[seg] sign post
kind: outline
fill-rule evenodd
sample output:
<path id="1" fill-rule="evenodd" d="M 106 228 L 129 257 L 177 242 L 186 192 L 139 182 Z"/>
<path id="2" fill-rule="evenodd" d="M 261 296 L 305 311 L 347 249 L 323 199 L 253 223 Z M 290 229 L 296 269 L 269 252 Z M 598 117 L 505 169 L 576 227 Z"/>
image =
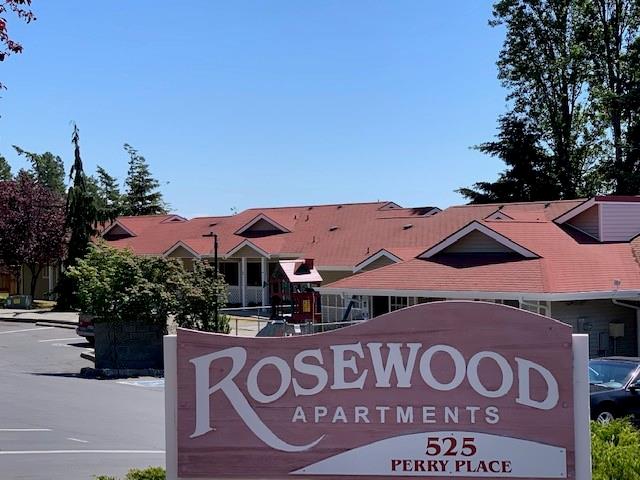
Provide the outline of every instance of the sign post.
<path id="1" fill-rule="evenodd" d="M 165 384 L 167 479 L 278 478 L 371 478 L 392 477 L 455 478 L 590 479 L 590 453 L 587 336 L 571 334 L 571 327 L 546 317 L 496 304 L 457 301 L 424 304 L 397 311 L 357 325 L 320 334 L 284 338 L 243 338 L 178 329 L 178 335 L 165 337 Z"/>

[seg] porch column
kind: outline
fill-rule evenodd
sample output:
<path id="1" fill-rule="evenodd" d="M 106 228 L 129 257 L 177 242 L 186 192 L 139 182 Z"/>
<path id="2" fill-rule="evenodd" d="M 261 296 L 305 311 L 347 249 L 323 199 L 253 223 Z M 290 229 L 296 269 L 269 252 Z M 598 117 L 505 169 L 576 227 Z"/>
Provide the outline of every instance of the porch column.
<path id="1" fill-rule="evenodd" d="M 268 305 L 268 267 L 267 260 L 264 256 L 261 259 L 261 273 L 262 295 L 262 306 Z"/>
<path id="2" fill-rule="evenodd" d="M 242 256 L 240 266 L 240 276 L 241 298 L 242 306 L 245 307 L 247 306 L 246 297 L 247 273 L 247 258 Z"/>

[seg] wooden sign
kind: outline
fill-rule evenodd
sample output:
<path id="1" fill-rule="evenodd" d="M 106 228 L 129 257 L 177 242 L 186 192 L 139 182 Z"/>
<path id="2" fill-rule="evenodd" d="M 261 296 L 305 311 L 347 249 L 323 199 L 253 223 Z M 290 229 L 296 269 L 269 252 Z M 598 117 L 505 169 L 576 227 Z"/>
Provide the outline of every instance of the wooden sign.
<path id="1" fill-rule="evenodd" d="M 352 326 L 320 334 L 281 338 L 243 338 L 178 329 L 176 351 L 165 353 L 167 404 L 167 462 L 169 478 L 357 478 L 401 476 L 475 478 L 586 478 L 576 471 L 576 417 L 588 426 L 588 410 L 580 406 L 574 419 L 574 353 L 571 327 L 551 319 L 506 306 L 476 302 L 439 302 L 407 308 Z M 586 357 L 583 375 L 586 386 Z"/>

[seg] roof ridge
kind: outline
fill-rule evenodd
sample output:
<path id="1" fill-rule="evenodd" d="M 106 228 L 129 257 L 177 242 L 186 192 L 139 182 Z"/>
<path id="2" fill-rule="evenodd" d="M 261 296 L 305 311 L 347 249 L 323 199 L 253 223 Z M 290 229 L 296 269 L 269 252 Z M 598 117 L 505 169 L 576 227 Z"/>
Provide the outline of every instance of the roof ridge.
<path id="1" fill-rule="evenodd" d="M 474 204 L 454 205 L 447 208 L 456 208 L 479 207 L 501 206 L 506 207 L 514 205 L 525 205 L 548 204 L 564 203 L 573 202 L 583 202 L 589 199 L 586 198 L 580 198 L 576 199 L 565 199 L 557 200 L 541 201 L 519 202 L 500 202 L 480 204 Z"/>
<path id="2" fill-rule="evenodd" d="M 370 205 L 381 204 L 385 205 L 391 202 L 387 201 L 372 201 L 370 202 L 352 202 L 321 204 L 294 205 L 274 207 L 256 207 L 243 210 L 241 213 L 249 211 L 271 210 L 303 208 L 314 207 L 314 208 L 319 207 L 346 206 L 344 205 Z"/>

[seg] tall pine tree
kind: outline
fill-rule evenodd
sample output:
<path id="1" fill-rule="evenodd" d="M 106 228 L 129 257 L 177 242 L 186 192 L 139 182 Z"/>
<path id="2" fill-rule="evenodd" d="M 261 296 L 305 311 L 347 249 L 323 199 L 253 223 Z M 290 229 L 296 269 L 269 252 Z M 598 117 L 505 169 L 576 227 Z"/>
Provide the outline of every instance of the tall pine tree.
<path id="1" fill-rule="evenodd" d="M 0 155 L 0 181 L 8 180 L 12 180 L 12 175 L 11 168 L 9 164 L 6 160 L 4 156 Z"/>
<path id="2" fill-rule="evenodd" d="M 469 199 L 473 203 L 487 203 L 549 200 L 558 198 L 560 194 L 560 188 L 555 173 L 552 169 L 552 162 L 541 145 L 540 133 L 523 119 L 511 113 L 499 118 L 500 132 L 496 141 L 484 143 L 474 148 L 484 153 L 500 159 L 507 165 L 507 169 L 501 173 L 497 181 L 493 182 L 477 182 L 470 188 L 462 188 L 456 191 Z"/>
<path id="3" fill-rule="evenodd" d="M 128 144 L 124 144 L 124 149 L 130 156 L 128 173 L 125 183 L 126 189 L 123 204 L 124 214 L 134 216 L 160 214 L 166 213 L 167 207 L 163 200 L 162 193 L 158 190 L 159 186 L 159 182 L 152 177 L 146 159 L 134 148 Z"/>
<path id="4" fill-rule="evenodd" d="M 91 193 L 84 170 L 80 153 L 79 132 L 76 125 L 71 138 L 74 146 L 74 162 L 70 172 L 72 183 L 67 196 L 66 217 L 66 225 L 70 234 L 65 265 L 66 268 L 75 265 L 78 259 L 82 258 L 86 254 L 91 237 L 96 233 L 95 227 L 97 223 L 95 203 L 94 197 Z M 62 275 L 57 289 L 59 294 L 58 298 L 57 309 L 62 310 L 67 310 L 76 306 L 77 302 L 74 292 L 74 286 L 72 280 L 65 275 Z"/>
<path id="5" fill-rule="evenodd" d="M 30 161 L 31 165 L 30 174 L 34 177 L 37 182 L 58 194 L 65 195 L 65 178 L 64 165 L 62 159 L 50 152 L 46 152 L 42 154 L 38 154 L 26 151 L 19 147 L 14 145 L 14 148 L 19 155 L 23 155 Z"/>
<path id="6" fill-rule="evenodd" d="M 109 174 L 103 167 L 97 166 L 96 191 L 96 196 L 98 221 L 102 224 L 110 223 L 116 219 L 123 212 L 123 197 L 120 191 L 117 179 Z"/>

